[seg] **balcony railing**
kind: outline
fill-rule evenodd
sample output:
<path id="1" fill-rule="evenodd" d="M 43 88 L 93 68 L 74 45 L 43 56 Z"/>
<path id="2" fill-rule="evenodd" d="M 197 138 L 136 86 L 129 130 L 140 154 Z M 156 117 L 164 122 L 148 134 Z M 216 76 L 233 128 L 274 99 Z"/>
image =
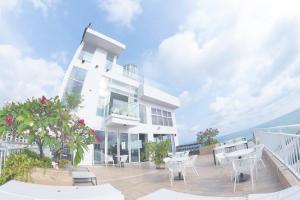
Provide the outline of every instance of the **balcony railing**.
<path id="1" fill-rule="evenodd" d="M 111 66 L 108 71 L 112 70 L 112 72 L 123 76 L 127 78 L 129 78 L 137 81 L 142 82 L 144 81 L 142 76 L 140 74 L 132 72 L 133 71 L 129 71 L 124 68 L 125 67 L 117 64 L 112 64 L 111 62 L 112 66 Z"/>
<path id="2" fill-rule="evenodd" d="M 125 102 L 119 105 L 113 105 L 110 109 L 109 115 L 110 114 L 115 114 L 128 117 L 137 118 L 138 118 L 139 114 L 139 109 L 138 104 L 134 103 L 129 103 Z"/>
<path id="3" fill-rule="evenodd" d="M 265 145 L 266 149 L 268 150 L 279 160 L 300 180 L 300 137 L 299 133 L 300 129 L 300 125 L 292 125 L 290 126 L 281 126 L 269 128 L 256 129 L 254 132 L 255 134 L 256 141 Z"/>

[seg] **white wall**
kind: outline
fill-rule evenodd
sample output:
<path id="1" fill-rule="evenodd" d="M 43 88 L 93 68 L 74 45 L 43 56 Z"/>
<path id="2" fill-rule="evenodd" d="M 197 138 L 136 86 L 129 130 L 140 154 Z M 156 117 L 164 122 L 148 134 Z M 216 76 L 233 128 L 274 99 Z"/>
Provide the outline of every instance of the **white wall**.
<path id="1" fill-rule="evenodd" d="M 108 131 L 104 124 L 104 118 L 96 115 L 99 95 L 100 81 L 101 77 L 104 76 L 118 80 L 138 88 L 140 86 L 138 81 L 116 74 L 113 69 L 109 72 L 105 72 L 106 57 L 106 53 L 104 50 L 97 48 L 94 55 L 91 63 L 87 62 L 83 63 L 78 58 L 84 43 L 82 42 L 79 46 L 67 70 L 60 92 L 60 97 L 62 97 L 64 91 L 71 71 L 74 66 L 83 68 L 87 70 L 87 74 L 82 89 L 82 97 L 83 99 L 82 108 L 78 110 L 77 115 L 85 120 L 85 123 L 93 129 Z M 153 134 L 176 134 L 175 141 L 175 145 L 178 145 L 178 135 L 176 127 L 176 122 L 175 113 L 176 109 L 180 104 L 178 98 L 150 86 L 143 86 L 143 91 L 142 98 L 139 103 L 146 106 L 147 120 L 146 124 L 139 123 L 138 126 L 122 128 L 118 130 L 113 130 L 116 132 L 139 133 L 147 133 L 149 141 L 153 141 Z M 151 107 L 159 108 L 168 111 L 172 113 L 173 127 L 162 126 L 156 125 L 152 125 Z M 93 165 L 93 145 L 89 145 L 89 150 L 85 153 L 84 160 L 79 164 L 84 165 Z M 119 68 L 122 66 L 117 65 L 114 60 L 114 66 Z M 96 64 L 100 67 L 95 68 Z"/>

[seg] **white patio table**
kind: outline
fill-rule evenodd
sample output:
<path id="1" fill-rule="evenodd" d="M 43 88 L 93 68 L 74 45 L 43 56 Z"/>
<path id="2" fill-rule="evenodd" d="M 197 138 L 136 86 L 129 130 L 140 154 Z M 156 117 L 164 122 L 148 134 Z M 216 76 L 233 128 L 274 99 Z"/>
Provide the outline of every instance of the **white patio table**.
<path id="1" fill-rule="evenodd" d="M 250 154 L 255 151 L 254 150 L 253 148 L 248 148 L 250 149 L 243 149 L 228 153 L 225 153 L 225 156 L 230 159 L 234 159 L 241 158 Z"/>
<path id="2" fill-rule="evenodd" d="M 216 154 L 221 153 L 228 153 L 232 152 L 237 151 L 240 149 L 248 149 L 248 142 L 246 141 L 237 141 L 239 142 L 231 143 L 227 144 L 216 147 L 213 150 L 214 163 L 215 165 L 217 164 L 216 159 Z"/>

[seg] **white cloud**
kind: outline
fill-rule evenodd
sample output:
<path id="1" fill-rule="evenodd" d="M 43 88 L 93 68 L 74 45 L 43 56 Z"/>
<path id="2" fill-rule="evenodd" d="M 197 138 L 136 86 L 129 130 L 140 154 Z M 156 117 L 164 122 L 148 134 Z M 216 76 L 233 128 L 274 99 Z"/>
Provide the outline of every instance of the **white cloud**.
<path id="1" fill-rule="evenodd" d="M 56 63 L 45 60 L 40 58 L 38 59 L 33 58 L 27 55 L 22 50 L 11 45 L 5 45 L 1 44 L 0 47 L 0 71 L 1 69 L 0 78 L 0 103 L 2 104 L 8 101 L 20 101 L 32 97 L 38 97 L 42 95 L 53 96 L 58 94 L 58 89 L 61 83 L 64 73 L 63 69 Z"/>
<path id="2" fill-rule="evenodd" d="M 108 16 L 108 20 L 112 22 L 115 22 L 123 26 L 126 26 L 130 28 L 132 27 L 132 22 L 136 16 L 142 13 L 142 8 L 140 2 L 140 0 L 99 0 L 99 8 L 107 12 Z"/>
<path id="3" fill-rule="evenodd" d="M 68 56 L 68 52 L 66 51 L 58 51 L 60 52 L 56 52 L 51 55 L 51 58 L 57 62 L 62 64 L 64 65 L 68 64 L 69 61 Z"/>
<path id="4" fill-rule="evenodd" d="M 295 0 L 284 1 L 261 1 L 257 0 L 251 1 L 242 1 L 232 0 L 230 1 L 200 1 L 194 2 L 194 9 L 186 18 L 185 22 L 179 26 L 178 32 L 163 40 L 158 47 L 157 51 L 149 55 L 144 67 L 144 72 L 151 74 L 162 74 L 164 78 L 185 88 L 202 88 L 206 90 L 197 90 L 181 93 L 181 97 L 189 97 L 196 110 L 202 111 L 205 107 L 210 109 L 207 113 L 207 119 L 197 119 L 202 121 L 211 120 L 204 125 L 215 125 L 223 131 L 231 131 L 258 124 L 271 119 L 300 107 L 300 67 L 300 56 L 299 52 L 300 46 L 300 2 Z M 205 99 L 199 100 L 199 96 L 205 96 Z M 196 119 L 193 126 L 198 128 Z"/>
<path id="5" fill-rule="evenodd" d="M 13 0 L 5 1 L 7 0 L 4 0 L 0 1 L 0 10 L 4 11 L 5 10 L 11 10 L 17 8 L 19 6 L 20 0 Z"/>
<path id="6" fill-rule="evenodd" d="M 47 15 L 49 10 L 55 8 L 59 0 L 27 0 L 29 1 L 21 0 L 1 0 L 0 3 L 0 11 L 3 12 L 11 11 L 18 12 L 21 10 L 22 4 L 28 2 L 33 5 L 33 7 L 42 11 L 44 15 Z"/>
<path id="7" fill-rule="evenodd" d="M 57 0 L 30 0 L 33 5 L 36 9 L 38 9 L 42 10 L 42 12 L 46 15 L 47 15 L 49 10 L 55 8 L 55 7 L 58 2 Z"/>

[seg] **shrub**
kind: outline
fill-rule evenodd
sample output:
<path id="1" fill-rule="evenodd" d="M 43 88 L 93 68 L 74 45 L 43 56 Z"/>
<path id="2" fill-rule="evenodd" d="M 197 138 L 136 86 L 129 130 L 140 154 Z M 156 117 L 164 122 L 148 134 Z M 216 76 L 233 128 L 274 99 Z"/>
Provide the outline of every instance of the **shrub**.
<path id="1" fill-rule="evenodd" d="M 22 181 L 29 181 L 30 177 L 29 175 L 33 167 L 50 168 L 51 166 L 51 159 L 49 158 L 43 157 L 45 158 L 40 158 L 38 154 L 34 152 L 27 149 L 26 149 L 20 153 L 13 154 L 9 156 L 6 160 L 2 173 L 0 177 L 0 185 L 4 184 L 5 183 L 10 180 L 14 179 Z"/>
<path id="2" fill-rule="evenodd" d="M 154 162 L 157 168 L 160 168 L 160 165 L 164 163 L 163 160 L 164 158 L 168 156 L 168 153 L 171 146 L 171 142 L 168 140 L 164 141 L 162 141 L 158 143 L 152 142 L 145 143 L 146 151 L 146 157 L 150 157 Z"/>
<path id="3" fill-rule="evenodd" d="M 198 142 L 203 146 L 208 146 L 219 142 L 214 138 L 218 135 L 219 131 L 218 129 L 210 128 L 208 129 L 204 130 L 206 131 L 201 131 L 197 133 L 197 142 Z"/>
<path id="4" fill-rule="evenodd" d="M 63 159 L 61 160 L 59 160 L 58 163 L 58 167 L 60 168 L 64 168 L 71 162 L 69 160 Z"/>
<path id="5" fill-rule="evenodd" d="M 29 179 L 29 173 L 32 168 L 33 168 L 34 164 L 35 161 L 27 155 L 25 154 L 13 154 L 9 156 L 6 161 L 1 175 L 0 184 L 3 184 L 8 181 L 14 179 L 22 181 L 28 181 Z"/>

